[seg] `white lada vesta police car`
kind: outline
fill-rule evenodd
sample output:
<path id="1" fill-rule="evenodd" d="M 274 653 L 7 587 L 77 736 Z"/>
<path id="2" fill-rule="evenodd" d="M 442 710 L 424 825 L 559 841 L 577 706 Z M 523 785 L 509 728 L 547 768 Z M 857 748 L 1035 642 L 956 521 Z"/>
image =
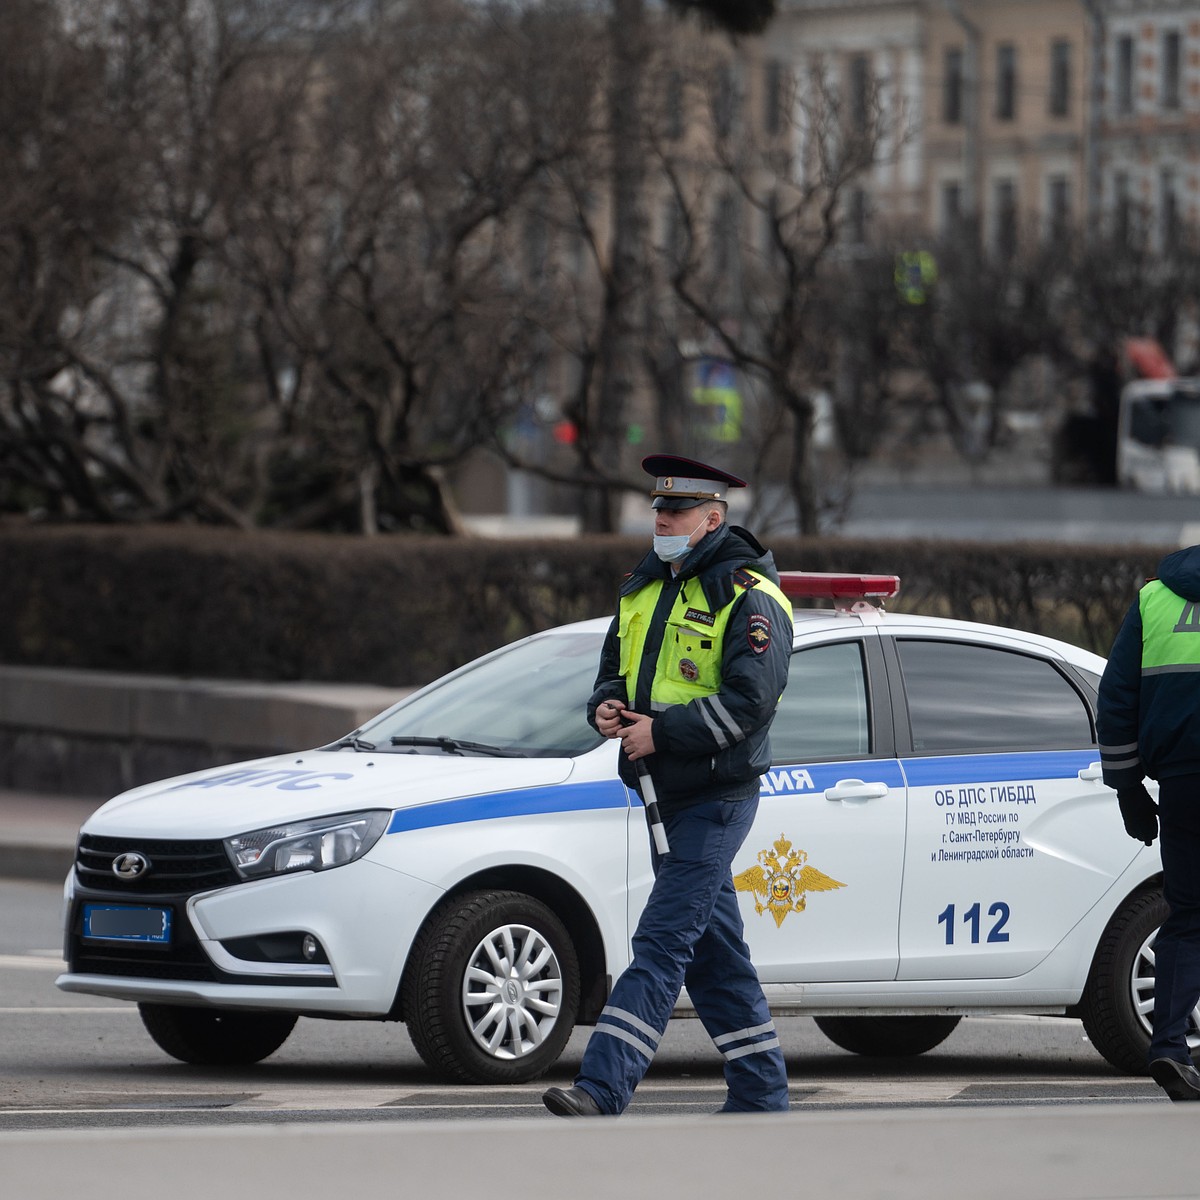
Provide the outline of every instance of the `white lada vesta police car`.
<path id="1" fill-rule="evenodd" d="M 484 1083 L 532 1081 L 554 1063 L 575 1025 L 593 1023 L 630 955 L 630 937 L 652 880 L 643 807 L 617 779 L 617 744 L 600 739 L 583 717 L 607 622 L 595 619 L 532 636 L 472 663 L 419 691 L 332 746 L 195 773 L 138 788 L 112 799 L 84 824 L 66 891 L 66 990 L 136 1001 L 151 1037 L 170 1055 L 193 1064 L 245 1064 L 265 1058 L 284 1042 L 299 1016 L 403 1021 L 424 1061 L 442 1077 Z M 940 1044 L 965 1014 L 1077 1014 L 1098 1051 L 1123 1071 L 1143 1072 L 1153 995 L 1153 941 L 1164 914 L 1158 853 L 1125 836 L 1113 793 L 1102 785 L 1093 714 L 1102 658 L 1061 642 L 996 627 L 881 612 L 862 597 L 895 593 L 894 577 L 785 575 L 789 594 L 835 598 L 835 607 L 797 611 L 790 681 L 773 728 L 774 765 L 762 780 L 758 818 L 733 867 L 752 955 L 774 1012 L 808 1014 L 838 1046 L 867 1055 L 913 1055 Z"/>

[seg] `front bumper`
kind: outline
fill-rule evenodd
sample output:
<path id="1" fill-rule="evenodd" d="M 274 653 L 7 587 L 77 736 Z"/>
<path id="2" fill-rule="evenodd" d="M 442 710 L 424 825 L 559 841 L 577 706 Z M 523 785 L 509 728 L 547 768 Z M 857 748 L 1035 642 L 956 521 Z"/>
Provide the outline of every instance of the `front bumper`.
<path id="1" fill-rule="evenodd" d="M 326 871 L 302 873 L 237 884 L 191 895 L 143 890 L 135 894 L 70 880 L 66 897 L 66 956 L 69 970 L 55 981 L 59 989 L 127 1000 L 329 1013 L 353 1016 L 383 1016 L 392 1010 L 407 951 L 423 919 L 442 893 L 431 884 L 365 859 Z M 153 905 L 171 909 L 173 933 L 168 947 L 83 937 L 83 907 L 85 903 Z M 248 941 L 284 934 L 311 934 L 321 946 L 323 961 L 312 963 L 267 961 L 243 956 Z"/>

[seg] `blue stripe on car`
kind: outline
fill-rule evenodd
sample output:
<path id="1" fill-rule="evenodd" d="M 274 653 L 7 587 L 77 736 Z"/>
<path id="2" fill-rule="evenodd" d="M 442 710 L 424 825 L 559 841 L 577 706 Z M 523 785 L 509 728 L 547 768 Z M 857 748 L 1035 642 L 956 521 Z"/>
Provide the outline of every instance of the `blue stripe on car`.
<path id="1" fill-rule="evenodd" d="M 508 817 L 630 807 L 630 798 L 623 785 L 616 779 L 579 784 L 557 785 L 478 795 L 397 810 L 393 815 L 386 832 L 390 834 L 432 827 Z"/>
<path id="2" fill-rule="evenodd" d="M 1079 770 L 1098 760 L 1096 748 L 1088 750 L 969 754 L 897 759 L 872 759 L 832 763 L 790 764 L 773 767 L 763 775 L 762 796 L 820 792 L 844 778 L 859 777 L 897 787 L 915 787 L 1076 777 Z M 395 811 L 386 832 L 391 833 L 509 817 L 626 808 L 639 801 L 616 779 L 577 784 L 555 785 L 457 798 Z"/>
<path id="3" fill-rule="evenodd" d="M 903 758 L 902 765 L 910 787 L 934 786 L 950 784 L 1068 778 L 1076 776 L 1079 770 L 1100 759 L 1098 750 L 1094 747 L 1084 751 L 1055 751 L 949 755 L 924 758 Z"/>

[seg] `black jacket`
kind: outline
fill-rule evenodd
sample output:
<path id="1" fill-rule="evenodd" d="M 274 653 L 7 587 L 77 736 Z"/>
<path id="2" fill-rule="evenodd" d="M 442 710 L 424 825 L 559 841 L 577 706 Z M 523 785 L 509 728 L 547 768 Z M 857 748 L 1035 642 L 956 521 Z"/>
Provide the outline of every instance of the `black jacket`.
<path id="1" fill-rule="evenodd" d="M 745 799 L 757 794 L 759 777 L 771 764 L 769 729 L 786 682 L 792 644 L 792 618 L 773 597 L 754 587 L 743 589 L 734 583 L 734 572 L 747 567 L 778 583 L 773 557 L 747 530 L 723 524 L 694 546 L 672 581 L 670 568 L 650 552 L 620 587 L 621 596 L 628 595 L 656 580 L 666 580 L 646 638 L 644 658 L 649 669 L 657 662 L 667 620 L 678 591 L 698 579 L 714 611 L 733 603 L 721 652 L 722 684 L 714 699 L 720 706 L 705 709 L 707 698 L 672 707 L 654 718 L 655 753 L 644 759 L 651 772 L 661 809 L 666 813 L 705 799 Z M 588 720 L 595 726 L 595 710 L 603 700 L 620 699 L 636 712 L 649 714 L 653 668 L 638 672 L 638 695 L 630 699 L 619 668 L 618 619 L 614 618 L 605 640 L 594 692 L 588 704 Z M 757 653 L 750 640 L 748 626 L 751 615 L 766 616 L 771 632 L 768 648 Z M 621 754 L 620 773 L 627 786 L 637 789 L 636 768 Z"/>
<path id="2" fill-rule="evenodd" d="M 1142 674 L 1143 628 L 1139 599 L 1134 601 L 1117 634 L 1100 684 L 1097 714 L 1098 738 L 1105 783 L 1115 789 L 1138 784 L 1145 777 L 1157 779 L 1200 774 L 1200 672 L 1188 671 Z M 1191 546 L 1168 555 L 1157 567 L 1157 578 L 1183 601 L 1200 602 L 1200 546 Z M 1200 637 L 1200 629 L 1186 636 Z"/>

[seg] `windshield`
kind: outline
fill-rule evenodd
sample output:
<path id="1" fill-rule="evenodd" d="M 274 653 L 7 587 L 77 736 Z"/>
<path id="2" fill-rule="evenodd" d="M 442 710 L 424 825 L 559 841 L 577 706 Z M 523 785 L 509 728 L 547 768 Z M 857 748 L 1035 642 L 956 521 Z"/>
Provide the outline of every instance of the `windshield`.
<path id="1" fill-rule="evenodd" d="M 1200 395 L 1190 391 L 1175 390 L 1168 396 L 1138 398 L 1133 404 L 1130 413 L 1130 433 L 1133 439 L 1147 446 L 1160 447 L 1168 445 L 1200 447 Z"/>
<path id="2" fill-rule="evenodd" d="M 546 633 L 502 650 L 431 687 L 360 730 L 360 738 L 381 750 L 426 753 L 453 752 L 446 741 L 462 743 L 462 753 L 473 753 L 481 746 L 532 757 L 576 756 L 595 748 L 603 740 L 586 721 L 585 709 L 596 676 L 603 632 Z"/>

